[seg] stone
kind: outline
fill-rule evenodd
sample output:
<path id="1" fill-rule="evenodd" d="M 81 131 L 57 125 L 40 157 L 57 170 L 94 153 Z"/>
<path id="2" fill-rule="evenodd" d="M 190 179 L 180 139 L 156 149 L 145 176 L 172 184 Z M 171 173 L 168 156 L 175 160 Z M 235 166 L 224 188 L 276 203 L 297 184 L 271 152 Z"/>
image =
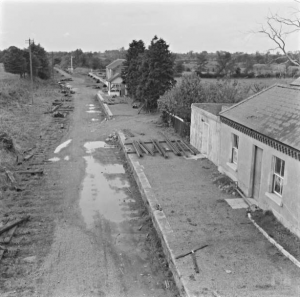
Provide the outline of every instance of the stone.
<path id="1" fill-rule="evenodd" d="M 36 260 L 36 256 L 31 256 L 29 257 L 23 258 L 22 261 L 28 263 L 34 263 Z"/>

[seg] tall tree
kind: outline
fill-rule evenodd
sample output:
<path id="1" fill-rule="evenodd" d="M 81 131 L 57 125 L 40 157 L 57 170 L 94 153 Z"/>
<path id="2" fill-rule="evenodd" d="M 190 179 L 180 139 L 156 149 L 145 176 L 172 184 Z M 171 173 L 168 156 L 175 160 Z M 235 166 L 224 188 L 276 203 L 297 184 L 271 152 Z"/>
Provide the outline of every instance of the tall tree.
<path id="1" fill-rule="evenodd" d="M 145 46 L 143 41 L 141 40 L 138 41 L 134 40 L 129 44 L 129 48 L 126 55 L 126 60 L 123 65 L 124 65 L 124 68 L 122 73 L 122 77 L 126 84 L 128 93 L 133 99 L 137 99 L 136 97 L 137 93 L 137 89 L 139 82 L 140 77 L 139 70 L 141 60 L 140 56 L 143 54 L 145 50 Z"/>
<path id="2" fill-rule="evenodd" d="M 217 55 L 218 71 L 219 74 L 223 72 L 226 74 L 231 70 L 232 70 L 233 62 L 232 57 L 230 53 L 225 51 L 217 51 Z"/>
<path id="3" fill-rule="evenodd" d="M 32 61 L 33 75 L 38 77 L 42 79 L 48 79 L 50 76 L 50 71 L 49 60 L 47 54 L 47 53 L 43 47 L 39 44 L 32 43 L 30 47 L 31 49 L 32 57 Z M 27 64 L 27 72 L 30 73 L 30 67 L 29 69 L 30 64 L 30 60 L 28 51 L 25 51 L 24 56 L 26 58 Z"/>
<path id="4" fill-rule="evenodd" d="M 169 52 L 169 47 L 164 40 L 155 36 L 152 40 L 150 46 L 149 44 L 148 50 L 144 53 L 141 66 L 139 70 L 141 79 L 138 88 L 137 93 L 141 100 L 144 104 L 145 109 L 152 110 L 157 108 L 157 101 L 161 95 L 163 95 L 166 91 L 171 89 L 175 84 L 176 82 L 174 78 L 174 58 L 170 51 Z"/>
<path id="5" fill-rule="evenodd" d="M 283 17 L 278 14 L 270 14 L 266 19 L 266 24 L 262 25 L 260 30 L 257 32 L 263 34 L 267 36 L 275 44 L 275 48 L 271 50 L 280 50 L 291 64 L 296 66 L 300 66 L 300 59 L 299 55 L 296 55 L 290 52 L 287 47 L 286 40 L 288 36 L 296 33 L 299 37 L 300 23 L 300 11 L 299 7 L 300 1 L 296 0 L 294 2 L 298 3 L 298 8 L 294 8 L 293 13 L 291 13 L 290 17 Z"/>
<path id="6" fill-rule="evenodd" d="M 196 56 L 197 60 L 197 71 L 199 72 L 203 72 L 207 70 L 206 66 L 208 62 L 207 56 L 207 52 L 201 52 L 199 55 L 197 52 Z"/>
<path id="7" fill-rule="evenodd" d="M 181 76 L 181 75 L 184 70 L 183 60 L 177 60 L 175 66 L 175 74 Z"/>
<path id="8" fill-rule="evenodd" d="M 21 78 L 26 72 L 26 64 L 27 66 L 26 60 L 24 57 L 24 51 L 14 46 L 11 46 L 6 50 L 4 55 L 3 60 L 5 71 L 15 74 L 19 74 Z"/>

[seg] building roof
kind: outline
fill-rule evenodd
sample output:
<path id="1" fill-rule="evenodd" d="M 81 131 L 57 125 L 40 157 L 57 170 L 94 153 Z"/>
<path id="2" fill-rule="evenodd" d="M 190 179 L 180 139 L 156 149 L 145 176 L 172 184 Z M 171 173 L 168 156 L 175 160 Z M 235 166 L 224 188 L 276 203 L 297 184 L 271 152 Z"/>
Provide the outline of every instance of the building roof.
<path id="1" fill-rule="evenodd" d="M 110 69 L 114 69 L 120 65 L 121 65 L 125 62 L 123 61 L 127 61 L 124 59 L 118 59 L 114 61 L 108 65 L 106 67 Z"/>
<path id="2" fill-rule="evenodd" d="M 300 88 L 284 85 L 274 85 L 266 89 L 236 104 L 224 111 L 220 112 L 220 116 L 228 119 L 275 140 L 298 150 L 300 150 Z"/>
<path id="3" fill-rule="evenodd" d="M 121 77 L 121 73 L 116 73 L 116 74 L 111 77 L 112 78 L 107 79 L 108 82 L 111 82 L 116 79 L 116 78 Z"/>
<path id="4" fill-rule="evenodd" d="M 219 111 L 220 113 L 223 109 L 223 106 L 229 107 L 233 105 L 232 103 L 193 103 L 193 106 L 195 106 L 208 112 L 215 115 L 219 115 Z"/>
<path id="5" fill-rule="evenodd" d="M 289 84 L 292 86 L 299 86 L 300 88 L 300 77 L 298 78 Z"/>

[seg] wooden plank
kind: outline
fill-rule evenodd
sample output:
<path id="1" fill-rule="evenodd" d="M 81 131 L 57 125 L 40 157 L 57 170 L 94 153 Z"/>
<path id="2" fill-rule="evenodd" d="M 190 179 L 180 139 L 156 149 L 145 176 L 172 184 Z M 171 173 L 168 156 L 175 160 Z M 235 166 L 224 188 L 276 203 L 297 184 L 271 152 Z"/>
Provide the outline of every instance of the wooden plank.
<path id="1" fill-rule="evenodd" d="M 190 146 L 185 143 L 187 142 L 183 141 L 182 140 L 183 145 L 194 155 L 198 155 L 197 154 L 193 149 L 192 151 L 192 147 L 191 149 Z"/>
<path id="2" fill-rule="evenodd" d="M 27 216 L 23 217 L 23 218 L 7 224 L 4 226 L 0 228 L 0 234 L 4 233 L 5 232 L 17 225 L 23 222 L 28 220 L 30 216 Z"/>
<path id="3" fill-rule="evenodd" d="M 181 156 L 180 150 L 179 152 L 178 149 L 174 146 L 173 146 L 168 137 L 161 132 L 159 132 L 165 139 L 166 142 L 168 146 L 173 152 L 175 155 L 180 156 Z"/>
<path id="4" fill-rule="evenodd" d="M 33 157 L 34 153 L 33 153 L 31 154 L 30 154 L 24 157 L 23 160 L 27 161 L 28 160 L 32 157 Z"/>
<path id="5" fill-rule="evenodd" d="M 194 147 L 189 143 L 188 143 L 184 140 L 182 140 L 182 142 L 187 144 L 187 146 L 191 148 L 195 154 L 196 155 L 201 153 Z"/>
<path id="6" fill-rule="evenodd" d="M 15 171 L 15 173 L 24 174 L 43 174 L 43 170 L 41 169 L 37 169 L 39 170 L 25 170 Z"/>
<path id="7" fill-rule="evenodd" d="M 139 140 L 140 144 L 140 146 L 144 148 L 146 151 L 147 149 L 147 152 L 151 154 L 153 156 L 154 156 L 154 152 L 148 147 L 146 145 L 142 140 Z"/>
<path id="8" fill-rule="evenodd" d="M 142 151 L 148 155 L 149 155 L 149 153 L 147 149 L 143 146 L 140 140 L 137 141 L 137 142 Z"/>
<path id="9" fill-rule="evenodd" d="M 195 249 L 188 252 L 182 254 L 175 257 L 175 259 L 178 259 L 186 256 L 192 253 L 193 252 L 195 252 L 199 250 L 207 247 L 209 245 L 204 245 L 202 246 L 201 246 Z"/>
<path id="10" fill-rule="evenodd" d="M 16 181 L 14 177 L 12 172 L 8 170 L 5 170 L 5 172 L 7 176 L 11 182 L 12 183 L 16 183 Z"/>
<path id="11" fill-rule="evenodd" d="M 168 158 L 167 152 L 165 150 L 160 144 L 157 140 L 154 139 L 154 141 L 156 144 L 156 145 L 162 153 L 162 155 L 165 157 L 163 158 Z"/>
<path id="12" fill-rule="evenodd" d="M 192 251 L 191 256 L 193 261 L 195 272 L 198 273 L 200 272 L 196 257 L 195 253 L 193 252 Z"/>
<path id="13" fill-rule="evenodd" d="M 159 154 L 163 156 L 163 153 L 157 145 L 154 139 L 152 139 L 152 142 L 154 147 L 159 153 Z"/>
<path id="14" fill-rule="evenodd" d="M 185 149 L 181 143 L 181 142 L 179 139 L 176 143 L 179 148 L 187 158 L 188 156 L 188 155 L 186 151 L 185 150 Z"/>
<path id="15" fill-rule="evenodd" d="M 143 150 L 142 150 L 138 141 L 134 141 L 137 149 L 138 149 L 140 154 L 143 156 Z"/>
<path id="16" fill-rule="evenodd" d="M 6 236 L 5 236 L 3 241 L 4 243 L 8 243 L 10 242 L 13 235 L 15 231 L 18 227 L 17 225 L 15 226 L 9 230 L 7 231 Z"/>
<path id="17" fill-rule="evenodd" d="M 52 107 L 51 113 L 55 112 L 59 107 L 63 105 L 63 103 L 62 103 L 58 105 L 53 108 Z"/>
<path id="18" fill-rule="evenodd" d="M 142 157 L 142 154 L 141 154 L 136 146 L 135 142 L 132 143 L 134 149 L 136 153 L 139 158 Z"/>

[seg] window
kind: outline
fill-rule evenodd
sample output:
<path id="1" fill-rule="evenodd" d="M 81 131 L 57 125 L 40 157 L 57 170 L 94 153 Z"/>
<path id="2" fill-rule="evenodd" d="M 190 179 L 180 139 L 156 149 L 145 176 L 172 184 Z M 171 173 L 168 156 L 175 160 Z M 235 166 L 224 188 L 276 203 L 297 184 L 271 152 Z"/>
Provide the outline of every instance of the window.
<path id="1" fill-rule="evenodd" d="M 237 135 L 233 134 L 232 152 L 231 157 L 231 161 L 232 163 L 237 164 L 238 160 L 238 153 L 239 137 Z"/>
<path id="2" fill-rule="evenodd" d="M 285 161 L 277 157 L 274 157 L 274 161 L 273 180 L 273 192 L 281 197 L 282 195 L 283 187 L 284 173 L 285 165 Z"/>

